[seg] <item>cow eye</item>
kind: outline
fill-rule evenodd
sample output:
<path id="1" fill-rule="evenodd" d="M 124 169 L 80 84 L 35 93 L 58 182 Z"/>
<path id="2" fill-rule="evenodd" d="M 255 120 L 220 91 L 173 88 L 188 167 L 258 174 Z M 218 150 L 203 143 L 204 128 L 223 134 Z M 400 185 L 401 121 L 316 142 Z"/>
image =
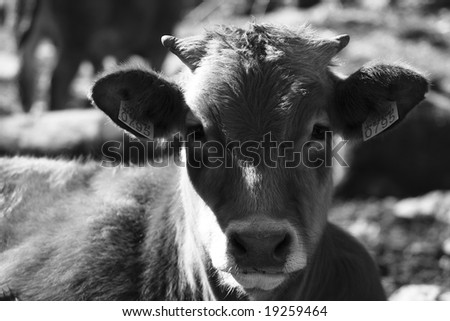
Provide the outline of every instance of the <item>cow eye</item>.
<path id="1" fill-rule="evenodd" d="M 311 135 L 311 139 L 316 140 L 324 140 L 325 138 L 325 133 L 328 131 L 330 131 L 330 128 L 326 126 L 318 124 L 315 124 L 312 131 Z"/>
<path id="2" fill-rule="evenodd" d="M 203 140 L 205 137 L 205 133 L 202 125 L 200 124 L 196 124 L 196 125 L 188 127 L 187 130 L 187 134 L 195 140 Z"/>

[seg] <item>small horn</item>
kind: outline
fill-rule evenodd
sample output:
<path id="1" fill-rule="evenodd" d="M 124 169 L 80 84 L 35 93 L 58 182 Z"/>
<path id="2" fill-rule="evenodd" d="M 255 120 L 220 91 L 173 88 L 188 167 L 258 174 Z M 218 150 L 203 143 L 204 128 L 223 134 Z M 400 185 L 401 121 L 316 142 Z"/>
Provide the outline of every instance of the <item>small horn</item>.
<path id="1" fill-rule="evenodd" d="M 198 67 L 201 59 L 205 54 L 205 46 L 206 42 L 204 37 L 191 37 L 180 39 L 172 36 L 166 35 L 161 38 L 162 45 L 170 50 L 174 54 L 188 67 L 193 71 Z"/>
<path id="2" fill-rule="evenodd" d="M 347 46 L 350 40 L 350 36 L 348 34 L 345 34 L 337 36 L 333 39 L 338 42 L 337 47 L 337 52 L 335 53 L 339 52 Z"/>

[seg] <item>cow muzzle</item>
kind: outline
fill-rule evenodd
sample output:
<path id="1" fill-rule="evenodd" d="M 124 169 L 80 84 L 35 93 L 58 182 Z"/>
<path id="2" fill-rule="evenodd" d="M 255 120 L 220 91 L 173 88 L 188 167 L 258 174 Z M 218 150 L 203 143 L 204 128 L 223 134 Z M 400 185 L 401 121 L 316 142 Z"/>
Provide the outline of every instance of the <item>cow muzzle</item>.
<path id="1" fill-rule="evenodd" d="M 300 266 L 296 267 L 288 266 L 292 261 L 292 257 L 300 255 L 302 253 L 294 253 L 298 247 L 294 245 L 299 242 L 294 231 L 284 223 L 276 222 L 265 223 L 263 224 L 234 224 L 227 229 L 227 255 L 232 267 L 228 271 L 239 284 L 246 289 L 250 289 L 271 290 L 279 286 L 287 279 L 290 272 L 297 270 Z"/>
<path id="2" fill-rule="evenodd" d="M 284 266 L 291 247 L 292 239 L 288 231 L 255 231 L 231 232 L 228 237 L 229 242 L 228 247 L 228 252 L 234 259 L 236 263 L 242 270 L 250 272 L 282 272 Z"/>

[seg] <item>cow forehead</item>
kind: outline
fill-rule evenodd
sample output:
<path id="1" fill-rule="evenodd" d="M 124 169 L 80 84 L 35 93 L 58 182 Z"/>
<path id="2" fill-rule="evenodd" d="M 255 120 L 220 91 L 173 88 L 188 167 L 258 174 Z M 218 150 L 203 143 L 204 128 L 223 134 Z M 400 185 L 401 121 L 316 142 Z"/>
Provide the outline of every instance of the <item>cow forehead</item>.
<path id="1" fill-rule="evenodd" d="M 302 125 L 314 115 L 321 104 L 317 100 L 321 100 L 320 91 L 327 84 L 327 69 L 331 56 L 325 54 L 323 49 L 318 49 L 309 33 L 299 34 L 288 31 L 273 30 L 258 26 L 254 26 L 248 30 L 239 29 L 226 31 L 222 34 L 213 34 L 207 45 L 207 52 L 195 74 L 190 88 L 195 87 L 187 102 L 202 119 L 205 125 L 220 129 L 225 139 L 238 141 L 259 140 L 269 132 L 277 139 L 285 139 L 293 136 L 293 130 Z"/>
<path id="2" fill-rule="evenodd" d="M 330 40 L 319 38 L 312 30 L 307 27 L 301 27 L 297 30 L 293 30 L 277 26 L 251 24 L 247 29 L 229 27 L 225 27 L 206 34 L 206 56 L 214 59 L 218 62 L 221 60 L 226 62 L 230 59 L 240 58 L 240 62 L 244 65 L 258 64 L 262 62 L 273 61 L 281 64 L 285 63 L 308 69 L 318 67 L 319 64 L 326 65 L 330 60 L 336 51 L 334 45 L 330 45 Z"/>

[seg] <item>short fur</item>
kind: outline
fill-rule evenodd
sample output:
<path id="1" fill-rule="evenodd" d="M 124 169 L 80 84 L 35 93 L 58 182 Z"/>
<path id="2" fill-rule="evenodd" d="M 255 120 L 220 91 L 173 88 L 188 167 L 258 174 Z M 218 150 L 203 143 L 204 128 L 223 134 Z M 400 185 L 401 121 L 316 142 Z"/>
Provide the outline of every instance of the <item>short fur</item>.
<path id="1" fill-rule="evenodd" d="M 80 163 L 28 158 L 13 158 L 1 160 L 1 181 L 10 183 L 2 185 L 1 225 L 0 282 L 2 288 L 9 289 L 4 298 L 18 297 L 22 300 L 205 300 L 217 299 L 226 300 L 247 299 L 238 289 L 230 289 L 225 285 L 218 286 L 217 273 L 204 255 L 198 262 L 179 262 L 180 246 L 175 223 L 186 229 L 186 233 L 194 235 L 197 231 L 191 228 L 179 212 L 181 204 L 168 199 L 177 199 L 176 192 L 168 181 L 178 174 L 168 171 L 159 177 L 149 170 L 143 177 L 140 168 L 132 168 L 115 171 L 98 168 L 95 163 Z M 371 299 L 384 299 L 383 290 L 375 280 L 365 277 L 369 273 L 377 273 L 372 261 L 363 248 L 352 237 L 330 224 L 314 261 L 308 270 L 296 276 L 298 293 L 280 293 L 277 299 L 284 300 L 296 299 L 315 300 L 353 300 L 366 299 L 367 292 L 371 294 Z M 202 265 L 207 269 L 207 280 L 196 280 L 197 286 L 188 283 L 183 271 L 193 270 L 196 279 L 202 276 L 196 269 Z M 27 181 L 29 189 L 23 190 L 21 181 Z M 202 246 L 193 242 L 190 247 Z M 328 282 L 337 284 L 332 288 Z M 208 289 L 200 288 L 205 283 Z M 121 190 L 128 190 L 122 195 Z"/>

